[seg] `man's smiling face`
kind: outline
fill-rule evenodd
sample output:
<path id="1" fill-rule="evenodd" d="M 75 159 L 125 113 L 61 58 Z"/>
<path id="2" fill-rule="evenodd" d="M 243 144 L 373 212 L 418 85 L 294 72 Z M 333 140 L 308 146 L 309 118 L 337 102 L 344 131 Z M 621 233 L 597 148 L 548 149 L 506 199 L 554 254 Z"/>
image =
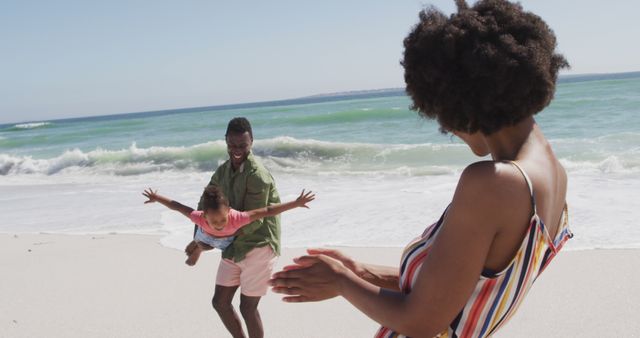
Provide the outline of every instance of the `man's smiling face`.
<path id="1" fill-rule="evenodd" d="M 251 150 L 252 142 L 253 140 L 249 132 L 239 133 L 235 133 L 231 132 L 226 137 L 227 149 L 232 166 L 234 169 L 238 169 L 243 162 L 245 161 Z"/>

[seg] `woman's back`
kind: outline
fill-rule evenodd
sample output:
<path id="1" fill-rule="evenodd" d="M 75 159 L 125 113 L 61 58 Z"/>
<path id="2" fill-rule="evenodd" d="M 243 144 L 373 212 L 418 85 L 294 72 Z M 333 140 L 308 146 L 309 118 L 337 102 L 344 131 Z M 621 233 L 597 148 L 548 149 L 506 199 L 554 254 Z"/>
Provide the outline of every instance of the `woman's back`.
<path id="1" fill-rule="evenodd" d="M 487 257 L 484 267 L 496 271 L 502 270 L 512 259 L 515 252 L 519 247 L 532 215 L 536 214 L 544 223 L 550 237 L 554 239 L 561 224 L 566 205 L 566 197 L 567 177 L 565 171 L 553 153 L 547 141 L 537 127 L 533 124 L 530 134 L 518 153 L 513 157 L 519 167 L 515 167 L 508 162 L 496 164 L 496 169 L 504 178 L 504 185 L 511 185 L 508 189 L 512 194 L 501 194 L 495 197 L 504 199 L 500 203 L 504 205 L 502 212 L 497 212 L 495 221 L 501 224 Z M 530 181 L 532 192 L 530 191 L 523 171 Z M 493 198 L 488 194 L 485 198 Z M 486 178 L 477 178 L 481 180 Z"/>

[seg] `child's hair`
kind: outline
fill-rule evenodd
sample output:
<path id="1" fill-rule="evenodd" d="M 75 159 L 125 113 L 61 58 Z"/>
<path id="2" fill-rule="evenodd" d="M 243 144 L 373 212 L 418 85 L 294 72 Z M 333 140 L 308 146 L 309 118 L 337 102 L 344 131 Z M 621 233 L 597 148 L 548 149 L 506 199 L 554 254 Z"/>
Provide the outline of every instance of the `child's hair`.
<path id="1" fill-rule="evenodd" d="M 217 186 L 207 186 L 204 191 L 201 197 L 201 202 L 202 210 L 219 210 L 220 207 L 224 205 L 224 206 L 229 207 L 229 203 L 227 199 L 222 192 Z"/>

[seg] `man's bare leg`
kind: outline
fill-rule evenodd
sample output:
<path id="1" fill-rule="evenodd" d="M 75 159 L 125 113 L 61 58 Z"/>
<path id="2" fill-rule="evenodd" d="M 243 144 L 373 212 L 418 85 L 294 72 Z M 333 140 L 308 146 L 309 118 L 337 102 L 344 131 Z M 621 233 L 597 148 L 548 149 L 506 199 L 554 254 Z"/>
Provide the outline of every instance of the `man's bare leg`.
<path id="1" fill-rule="evenodd" d="M 240 310 L 246 324 L 248 332 L 250 338 L 263 338 L 264 334 L 263 326 L 260 315 L 258 309 L 258 305 L 261 297 L 254 297 L 246 296 L 241 294 L 241 299 Z"/>
<path id="2" fill-rule="evenodd" d="M 216 285 L 212 303 L 213 307 L 218 314 L 226 328 L 231 333 L 234 338 L 245 338 L 241 323 L 237 314 L 232 304 L 232 300 L 239 286 L 228 287 L 219 285 Z"/>

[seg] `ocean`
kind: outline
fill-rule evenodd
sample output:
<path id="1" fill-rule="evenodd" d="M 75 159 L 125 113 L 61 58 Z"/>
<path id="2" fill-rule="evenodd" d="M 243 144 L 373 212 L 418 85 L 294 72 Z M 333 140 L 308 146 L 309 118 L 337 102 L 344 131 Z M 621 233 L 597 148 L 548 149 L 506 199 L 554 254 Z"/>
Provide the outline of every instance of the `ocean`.
<path id="1" fill-rule="evenodd" d="M 439 133 L 437 122 L 423 119 L 409 109 L 410 100 L 400 89 L 371 92 L 357 92 L 281 101 L 46 121 L 37 121 L 0 125 L 0 233 L 111 234 L 157 234 L 165 246 L 180 249 L 190 240 L 193 226 L 186 218 L 157 204 L 145 205 L 142 191 L 147 187 L 158 188 L 160 193 L 194 207 L 215 168 L 227 159 L 224 137 L 227 122 L 234 116 L 245 116 L 252 122 L 255 140 L 253 152 L 273 174 L 283 200 L 293 200 L 303 188 L 315 191 L 318 197 L 308 209 L 295 209 L 282 215 L 282 241 L 284 247 L 334 246 L 367 246 L 402 247 L 439 217 L 451 199 L 459 175 L 466 165 L 477 159 L 460 140 Z M 574 239 L 566 246 L 570 249 L 640 248 L 640 228 L 635 223 L 640 216 L 640 73 L 565 77 L 559 82 L 554 101 L 535 117 L 569 174 L 568 202 Z"/>

